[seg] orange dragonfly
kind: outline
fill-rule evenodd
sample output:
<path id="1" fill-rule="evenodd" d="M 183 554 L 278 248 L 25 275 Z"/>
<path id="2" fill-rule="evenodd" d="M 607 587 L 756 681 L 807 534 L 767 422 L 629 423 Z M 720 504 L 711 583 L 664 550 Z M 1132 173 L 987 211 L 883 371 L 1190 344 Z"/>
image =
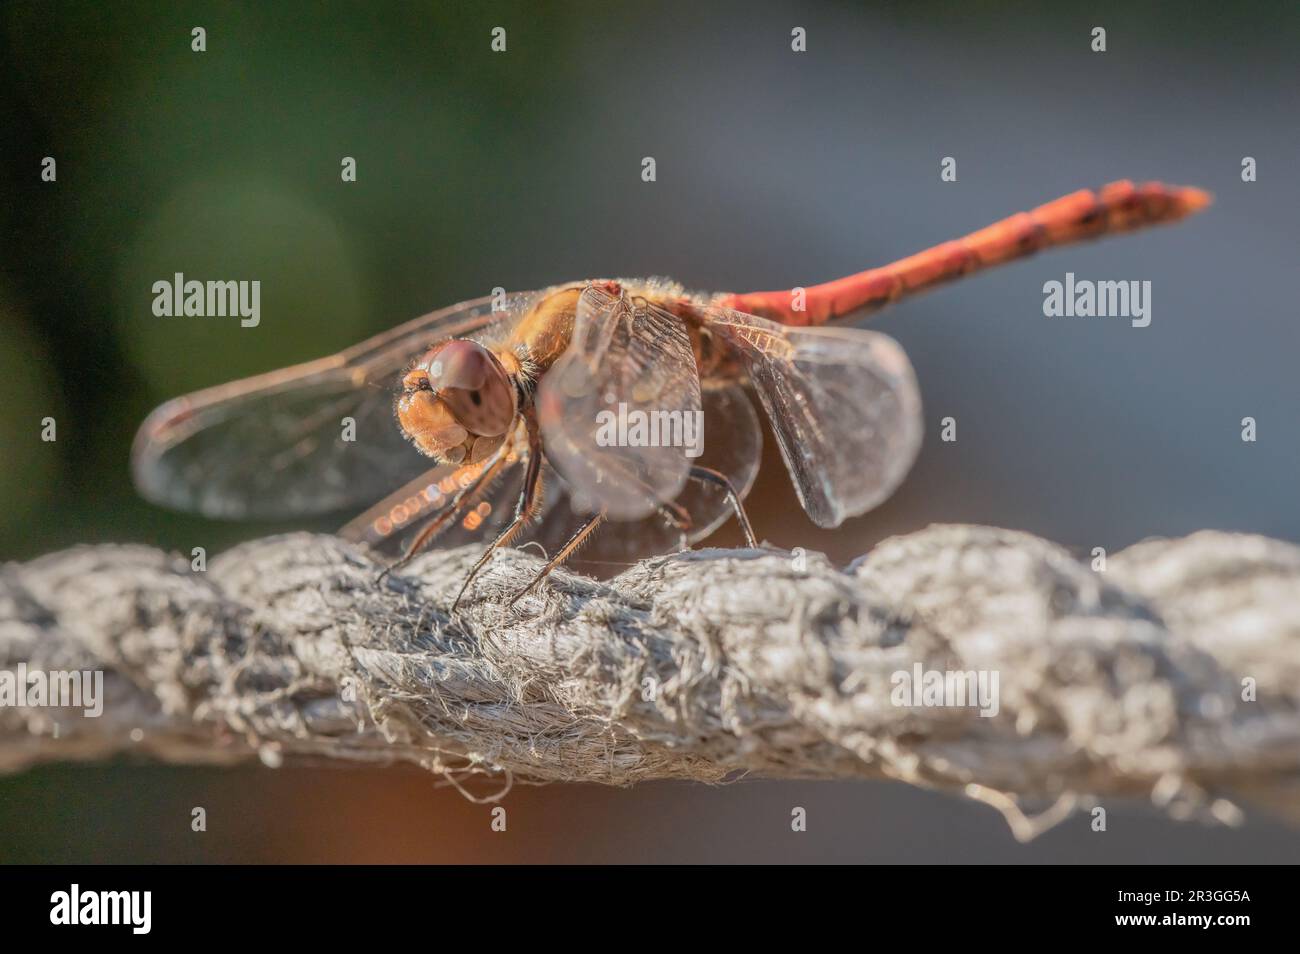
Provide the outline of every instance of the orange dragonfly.
<path id="1" fill-rule="evenodd" d="M 893 338 L 829 322 L 863 315 L 945 281 L 1051 247 L 1184 218 L 1212 201 L 1201 189 L 1119 182 L 1077 192 L 889 265 L 806 289 L 717 295 L 690 294 L 671 281 L 578 281 L 535 292 L 465 302 L 415 319 L 333 356 L 176 398 L 156 409 L 141 426 L 132 452 L 137 487 L 150 501 L 215 517 L 253 519 L 334 511 L 383 499 L 342 529 L 343 537 L 383 550 L 404 545 L 393 570 L 436 539 L 451 545 L 491 535 L 491 543 L 463 583 L 456 602 L 493 552 L 529 531 L 550 557 L 522 596 L 585 543 L 592 559 L 627 560 L 697 542 L 735 514 L 750 546 L 756 544 L 742 504 L 759 467 L 761 432 L 748 392 L 758 396 L 803 507 L 816 524 L 830 528 L 883 502 L 906 477 L 923 435 L 919 391 L 907 356 Z M 616 532 L 594 533 L 605 520 L 623 524 Z M 509 473 L 520 474 L 510 503 Z"/>

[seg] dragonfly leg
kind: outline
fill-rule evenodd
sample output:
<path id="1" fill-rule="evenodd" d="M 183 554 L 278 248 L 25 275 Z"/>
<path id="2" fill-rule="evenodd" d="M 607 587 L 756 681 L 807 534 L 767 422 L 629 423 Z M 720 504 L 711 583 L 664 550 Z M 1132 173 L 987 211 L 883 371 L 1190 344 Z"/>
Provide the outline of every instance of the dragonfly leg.
<path id="1" fill-rule="evenodd" d="M 428 523 L 408 546 L 402 556 L 383 570 L 376 580 L 377 585 L 388 575 L 406 565 L 443 530 L 466 510 L 490 484 L 507 462 L 507 455 L 499 450 L 496 459 L 454 497 L 452 501 Z"/>
<path id="2" fill-rule="evenodd" d="M 751 524 L 742 504 L 741 499 L 730 479 L 724 474 L 711 468 L 696 466 L 692 466 L 689 474 L 690 478 L 703 483 L 711 483 L 724 489 L 733 508 L 748 546 L 753 549 L 758 549 L 758 544 L 753 533 Z"/>
<path id="3" fill-rule="evenodd" d="M 534 591 L 545 577 L 572 555 L 603 521 L 606 515 L 603 510 L 589 516 L 568 541 L 543 567 L 526 587 L 518 592 L 510 601 L 508 605 L 513 606 L 518 600 Z"/>
<path id="4" fill-rule="evenodd" d="M 689 545 L 689 535 L 694 526 L 694 522 L 689 512 L 682 506 L 673 502 L 665 502 L 659 506 L 659 513 L 669 525 L 681 532 L 681 549 L 686 550 Z"/>
<path id="5" fill-rule="evenodd" d="M 453 614 L 470 584 L 490 558 L 494 551 L 501 546 L 508 544 L 533 516 L 540 502 L 540 493 L 542 460 L 540 432 L 534 415 L 530 413 L 526 416 L 529 445 L 523 483 L 513 519 L 487 548 L 468 573 L 449 609 L 449 613 Z"/>

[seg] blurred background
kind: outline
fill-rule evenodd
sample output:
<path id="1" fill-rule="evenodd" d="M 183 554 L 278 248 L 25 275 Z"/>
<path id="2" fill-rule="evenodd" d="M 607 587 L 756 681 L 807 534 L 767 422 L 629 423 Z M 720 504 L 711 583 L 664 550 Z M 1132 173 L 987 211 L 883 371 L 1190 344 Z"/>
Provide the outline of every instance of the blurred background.
<path id="1" fill-rule="evenodd" d="M 889 261 L 1068 192 L 1122 178 L 1200 185 L 1218 197 L 1210 211 L 1175 227 L 1053 253 L 949 286 L 874 319 L 908 349 L 924 391 L 928 436 L 913 475 L 884 507 L 828 532 L 804 519 L 772 447 L 749 507 L 759 537 L 849 560 L 885 537 L 944 521 L 994 524 L 1038 533 L 1080 552 L 1210 527 L 1300 540 L 1296 295 L 1300 153 L 1300 6 L 1208 3 L 1051 5 L 1014 3 L 549 5 L 476 3 L 272 4 L 9 2 L 0 11 L 0 447 L 0 560 L 24 559 L 81 542 L 124 541 L 209 553 L 289 525 L 231 525 L 165 512 L 137 499 L 128 476 L 133 431 L 152 406 L 179 393 L 332 352 L 408 318 L 503 286 L 516 291 L 596 275 L 669 275 L 696 289 L 741 291 L 807 285 Z M 1031 861 L 1036 862 L 1297 861 L 1300 835 L 1253 811 L 1240 830 L 1172 824 L 1141 803 L 1112 806 L 1107 834 L 1092 834 L 1085 815 L 1022 847 L 991 808 L 885 783 L 516 787 L 508 798 L 509 832 L 491 833 L 489 812 L 416 770 L 357 771 L 322 768 L 196 770 L 125 764 L 47 767 L 0 781 L 0 861 Z M 151 284 L 173 275 L 261 280 L 261 324 L 154 317 Z M 1152 321 L 1044 319 L 1042 284 L 1069 271 L 1081 278 L 1152 281 Z M 809 809 L 808 832 L 789 831 L 793 805 Z M 944 416 L 958 419 L 956 443 L 936 440 Z M 188 829 L 194 805 L 208 809 L 208 833 Z M 942 157 L 957 158 L 958 181 L 940 182 Z M 1242 417 L 1257 418 L 1259 441 L 1241 442 Z M 38 439 L 44 416 L 57 418 L 58 442 Z M 1107 29 L 1107 53 L 1089 50 L 1093 26 Z M 1258 160 L 1258 182 L 1241 182 L 1242 157 Z M 807 29 L 807 53 L 790 52 L 793 27 Z M 357 182 L 340 181 L 342 157 L 357 159 Z M 40 181 L 43 157 L 56 157 L 57 182 Z M 644 156 L 656 158 L 657 182 L 640 181 Z M 191 52 L 193 27 L 206 29 L 207 52 Z M 489 49 L 496 26 L 506 29 L 507 52 Z M 731 525 L 714 542 L 739 542 Z"/>

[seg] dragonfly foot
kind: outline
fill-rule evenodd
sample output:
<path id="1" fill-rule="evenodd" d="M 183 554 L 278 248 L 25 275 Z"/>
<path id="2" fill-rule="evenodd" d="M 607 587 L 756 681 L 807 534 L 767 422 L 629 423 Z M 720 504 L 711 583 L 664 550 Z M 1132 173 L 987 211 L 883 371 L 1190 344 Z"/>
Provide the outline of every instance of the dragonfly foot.
<path id="1" fill-rule="evenodd" d="M 527 586 L 519 591 L 511 598 L 507 604 L 507 608 L 513 608 L 519 600 L 535 592 L 546 575 L 546 572 L 541 572 Z"/>
<path id="2" fill-rule="evenodd" d="M 689 474 L 690 478 L 702 483 L 709 483 L 721 488 L 728 498 L 746 542 L 747 547 L 751 549 L 759 549 L 750 521 L 742 503 L 741 495 L 737 491 L 731 480 L 724 474 L 714 469 L 698 466 L 691 466 Z"/>

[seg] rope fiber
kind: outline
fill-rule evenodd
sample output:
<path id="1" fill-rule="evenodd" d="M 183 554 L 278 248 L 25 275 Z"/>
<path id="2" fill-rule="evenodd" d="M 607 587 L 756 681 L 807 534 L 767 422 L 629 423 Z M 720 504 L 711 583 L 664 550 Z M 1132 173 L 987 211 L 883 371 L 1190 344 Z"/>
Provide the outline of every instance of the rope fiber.
<path id="1" fill-rule="evenodd" d="M 885 778 L 966 795 L 996 806 L 1023 840 L 1069 815 L 1119 797 L 1146 796 L 1175 817 L 1238 822 L 1243 799 L 1300 823 L 1300 547 L 1262 537 L 1205 531 L 1182 539 L 1145 541 L 1109 558 L 1103 571 L 1030 534 L 976 526 L 936 526 L 882 543 L 845 569 L 814 553 L 705 549 L 649 559 L 602 583 L 560 570 L 512 608 L 506 605 L 541 566 L 529 551 L 501 550 L 468 591 L 453 620 L 445 612 L 479 547 L 429 552 L 378 585 L 379 565 L 367 552 L 330 536 L 295 534 L 249 542 L 213 559 L 205 572 L 193 572 L 189 560 L 141 546 L 87 546 L 0 568 L 0 671 L 103 671 L 103 715 L 90 719 L 76 708 L 0 705 L 0 772 L 47 761 L 103 759 L 123 752 L 174 763 L 226 764 L 249 758 L 419 764 L 479 798 L 500 798 L 513 780 L 626 784 L 667 777 L 714 783 L 750 776 L 813 779 Z M 919 665 L 921 672 L 996 674 L 996 706 L 931 705 L 897 687 Z"/>

